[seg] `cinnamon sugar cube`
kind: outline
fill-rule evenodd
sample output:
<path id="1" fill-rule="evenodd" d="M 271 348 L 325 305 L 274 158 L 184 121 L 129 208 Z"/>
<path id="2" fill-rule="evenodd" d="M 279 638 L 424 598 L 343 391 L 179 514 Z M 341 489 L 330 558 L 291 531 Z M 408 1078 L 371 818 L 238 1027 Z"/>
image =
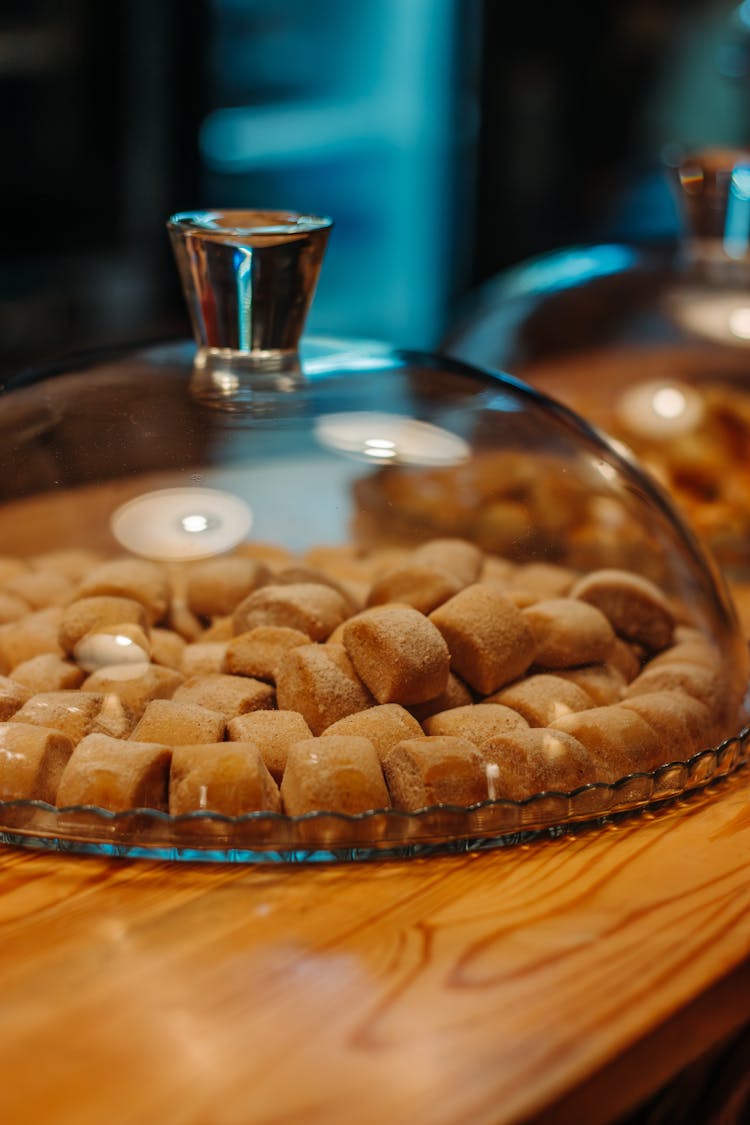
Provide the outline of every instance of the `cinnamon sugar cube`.
<path id="1" fill-rule="evenodd" d="M 171 601 L 165 618 L 164 625 L 178 634 L 190 643 L 200 639 L 204 631 L 201 621 L 188 607 L 184 597 L 174 596 Z"/>
<path id="2" fill-rule="evenodd" d="M 33 571 L 52 571 L 62 576 L 72 583 L 78 583 L 88 574 L 103 561 L 102 557 L 90 550 L 76 548 L 65 548 L 34 555 L 29 560 L 29 565 Z"/>
<path id="3" fill-rule="evenodd" d="M 367 598 L 367 606 L 374 606 L 390 603 L 399 603 L 408 605 L 426 615 L 457 593 L 463 588 L 462 583 L 453 575 L 430 566 L 411 563 L 390 571 L 374 582 L 370 588 Z"/>
<path id="4" fill-rule="evenodd" d="M 73 590 L 73 583 L 63 576 L 53 571 L 27 571 L 10 580 L 5 587 L 6 594 L 22 598 L 32 609 L 36 610 L 48 607 L 65 605 L 70 600 Z"/>
<path id="5" fill-rule="evenodd" d="M 222 641 L 227 643 L 234 635 L 232 617 L 228 616 L 214 618 L 204 631 L 200 639 L 204 643 Z"/>
<path id="6" fill-rule="evenodd" d="M 470 740 L 459 736 L 438 735 L 404 740 L 394 746 L 385 757 L 383 766 L 392 802 L 395 808 L 414 810 L 439 805 L 470 806 L 488 799 L 487 777 L 481 752 Z"/>
<path id="7" fill-rule="evenodd" d="M 147 617 L 143 606 L 132 598 L 103 596 L 78 599 L 65 608 L 60 617 L 57 638 L 59 645 L 66 654 L 72 652 L 78 642 L 87 634 L 110 625 L 135 624 L 145 631 L 148 627 Z"/>
<path id="8" fill-rule="evenodd" d="M 638 677 L 629 684 L 625 691 L 625 698 L 630 698 L 649 692 L 665 690 L 681 691 L 707 705 L 714 721 L 715 737 L 721 737 L 734 733 L 737 720 L 736 712 L 738 701 L 733 698 L 732 689 L 719 666 L 709 667 L 698 664 L 674 661 L 651 668 L 647 665 Z"/>
<path id="9" fill-rule="evenodd" d="M 157 744 L 123 741 L 103 734 L 94 733 L 86 736 L 75 748 L 63 771 L 58 788 L 56 802 L 59 808 L 74 806 L 94 806 L 116 812 L 139 808 L 147 808 L 167 811 L 168 781 L 171 752 L 168 748 Z"/>
<path id="10" fill-rule="evenodd" d="M 447 537 L 432 539 L 416 547 L 412 553 L 412 561 L 418 566 L 425 566 L 453 576 L 462 588 L 478 581 L 484 562 L 484 553 L 476 544 L 464 539 Z"/>
<path id="11" fill-rule="evenodd" d="M 627 642 L 621 638 L 616 636 L 613 644 L 606 655 L 606 663 L 617 670 L 622 676 L 626 683 L 630 682 L 641 672 L 643 663 L 647 656 L 645 650 L 640 646 L 634 643 Z"/>
<path id="12" fill-rule="evenodd" d="M 571 597 L 580 599 L 598 608 L 607 617 L 616 633 L 626 639 L 642 644 L 651 651 L 659 651 L 672 643 L 675 621 L 668 599 L 652 581 L 631 572 L 614 569 L 602 569 L 589 574 L 575 583 L 570 592 Z"/>
<path id="13" fill-rule="evenodd" d="M 232 557 L 238 557 L 251 559 L 264 564 L 273 572 L 287 565 L 291 565 L 294 561 L 294 555 L 286 548 L 278 544 L 254 540 L 241 543 L 232 550 Z"/>
<path id="14" fill-rule="evenodd" d="M 556 792 L 569 793 L 595 779 L 596 771 L 591 756 L 582 743 L 569 734 L 539 726 L 496 736 L 483 745 L 482 749 L 488 780 L 489 796 L 493 799 L 504 799 L 522 801 L 542 792 Z"/>
<path id="15" fill-rule="evenodd" d="M 53 653 L 39 655 L 21 663 L 12 670 L 10 678 L 34 693 L 55 691 L 80 687 L 86 673 L 75 664 Z"/>
<path id="16" fill-rule="evenodd" d="M 151 658 L 153 662 L 175 669 L 179 669 L 183 652 L 187 643 L 181 635 L 172 629 L 157 627 L 150 630 Z"/>
<path id="17" fill-rule="evenodd" d="M 9 677 L 0 676 L 0 721 L 6 721 L 19 710 L 22 705 L 31 697 L 32 692 L 26 687 Z"/>
<path id="18" fill-rule="evenodd" d="M 0 591 L 0 625 L 19 620 L 29 613 L 30 608 L 29 604 L 19 596 L 10 594 L 6 591 Z"/>
<path id="19" fill-rule="evenodd" d="M 374 747 L 368 739 L 350 736 L 323 737 L 296 742 L 289 749 L 286 768 L 281 786 L 281 795 L 286 814 L 298 816 L 315 811 L 333 811 L 351 815 L 388 807 L 390 802 L 380 762 Z"/>
<path id="20" fill-rule="evenodd" d="M 534 635 L 522 612 L 503 594 L 491 587 L 477 584 L 468 587 L 430 614 L 430 621 L 439 629 L 448 645 L 452 669 L 475 690 L 484 694 L 489 694 L 522 675 L 535 659 L 536 645 Z"/>
<path id="21" fill-rule="evenodd" d="M 473 695 L 465 683 L 458 677 L 451 672 L 445 689 L 438 695 L 423 703 L 409 706 L 409 711 L 420 724 L 431 715 L 457 707 L 469 705 L 474 701 Z"/>
<path id="22" fill-rule="evenodd" d="M 567 596 L 576 578 L 575 573 L 568 569 L 555 564 L 540 562 L 520 564 L 515 570 L 509 585 L 528 591 L 533 594 L 540 600 L 560 598 Z"/>
<path id="23" fill-rule="evenodd" d="M 183 680 L 182 675 L 175 670 L 157 665 L 150 664 L 145 666 L 141 665 L 111 665 L 94 672 L 86 678 L 82 686 L 85 691 L 101 692 L 118 698 L 136 719 L 140 717 L 149 701 L 158 698 L 170 698 Z"/>
<path id="24" fill-rule="evenodd" d="M 304 632 L 312 641 L 324 641 L 336 627 L 350 615 L 350 607 L 343 595 L 328 586 L 314 583 L 300 583 L 285 585 L 268 585 L 251 594 L 239 604 L 233 615 L 234 633 L 238 635 L 258 626 L 283 626 Z"/>
<path id="25" fill-rule="evenodd" d="M 140 625 L 128 621 L 110 625 L 99 625 L 83 636 L 74 646 L 71 654 L 78 666 L 86 672 L 91 672 L 115 664 L 139 665 L 143 670 L 149 664 L 151 652 L 151 643 L 149 637 Z"/>
<path id="26" fill-rule="evenodd" d="M 210 642 L 198 641 L 186 645 L 183 651 L 179 670 L 186 677 L 223 672 L 228 642 Z"/>
<path id="27" fill-rule="evenodd" d="M 57 639 L 62 610 L 57 607 L 51 607 L 28 614 L 20 620 L 0 626 L 0 670 L 8 671 L 25 661 L 43 653 L 62 655 Z"/>
<path id="28" fill-rule="evenodd" d="M 499 703 L 485 702 L 478 704 L 455 708 L 431 716 L 424 720 L 424 731 L 429 735 L 461 736 L 467 739 L 480 748 L 490 738 L 497 734 L 524 728 L 528 726 L 526 719 L 516 711 Z"/>
<path id="29" fill-rule="evenodd" d="M 227 645 L 223 670 L 231 674 L 250 676 L 263 680 L 275 681 L 279 665 L 291 648 L 309 644 L 310 640 L 306 634 L 298 630 L 281 626 L 259 626 L 233 638 Z"/>
<path id="30" fill-rule="evenodd" d="M 241 556 L 230 556 L 211 559 L 195 564 L 188 573 L 186 596 L 188 608 L 199 617 L 210 618 L 232 614 L 239 604 L 255 590 L 271 581 L 271 571 L 265 563 Z"/>
<path id="31" fill-rule="evenodd" d="M 362 710 L 372 704 L 372 697 L 358 675 L 343 646 L 330 644 L 324 645 L 309 644 L 290 649 L 286 659 L 278 670 L 276 684 L 277 703 L 280 709 L 299 711 L 314 734 L 318 735 L 330 725 L 345 716 Z"/>
<path id="32" fill-rule="evenodd" d="M 170 746 L 221 742 L 224 737 L 226 726 L 225 716 L 221 713 L 196 704 L 175 701 L 170 699 L 156 699 L 150 701 L 129 738 L 136 741 L 156 742 Z"/>
<path id="33" fill-rule="evenodd" d="M 370 608 L 349 621 L 343 631 L 344 646 L 358 674 L 379 703 L 419 704 L 433 698 L 446 689 L 450 667 L 450 654 L 445 641 L 431 619 L 409 606 L 394 604 Z"/>
<path id="34" fill-rule="evenodd" d="M 264 761 L 273 778 L 279 783 L 282 779 L 286 764 L 289 747 L 294 743 L 312 738 L 313 734 L 300 712 L 287 710 L 263 710 L 244 714 L 230 720 L 227 727 L 229 739 L 233 741 L 253 743 L 258 746 Z"/>
<path id="35" fill-rule="evenodd" d="M 711 742 L 713 726 L 711 715 L 707 706 L 697 699 L 679 690 L 659 690 L 624 699 L 621 705 L 637 712 L 654 729 L 664 748 L 664 761 L 685 760 L 698 750 L 708 748 Z"/>
<path id="36" fill-rule="evenodd" d="M 595 764 L 595 776 L 592 780 L 612 782 L 625 775 L 638 772 L 648 772 L 665 761 L 665 750 L 656 733 L 641 716 L 634 711 L 617 704 L 596 708 L 566 716 L 550 724 L 551 728 L 570 734 L 586 747 Z"/>
<path id="37" fill-rule="evenodd" d="M 255 679 L 218 673 L 190 677 L 178 686 L 172 696 L 176 702 L 190 702 L 221 712 L 228 720 L 246 712 L 274 707 L 274 692 L 272 687 Z"/>
<path id="38" fill-rule="evenodd" d="M 209 810 L 228 816 L 237 816 L 256 811 L 280 812 L 281 806 L 279 788 L 268 771 L 257 746 L 248 742 L 182 745 L 173 749 L 169 785 L 169 813 L 174 816 L 200 810 Z"/>
<path id="39" fill-rule="evenodd" d="M 722 661 L 716 649 L 708 640 L 701 636 L 683 639 L 663 650 L 651 659 L 648 663 L 649 669 L 676 662 L 683 663 L 693 663 L 707 667 L 716 667 Z"/>
<path id="40" fill-rule="evenodd" d="M 594 706 L 603 706 L 620 701 L 624 693 L 626 682 L 621 672 L 611 665 L 594 664 L 576 668 L 556 670 L 556 677 L 575 684 L 584 690 L 591 700 Z"/>
<path id="41" fill-rule="evenodd" d="M 29 724 L 2 722 L 0 726 L 0 801 L 37 800 L 54 804 L 60 778 L 73 749 L 73 742 L 61 732 Z"/>
<path id="42" fill-rule="evenodd" d="M 96 596 L 112 596 L 129 598 L 141 604 L 145 610 L 149 624 L 155 624 L 163 619 L 169 606 L 170 590 L 166 569 L 162 565 L 143 559 L 124 557 L 103 562 L 82 579 L 76 591 L 76 600 Z"/>
<path id="43" fill-rule="evenodd" d="M 519 712 L 531 727 L 547 727 L 551 722 L 568 714 L 576 713 L 592 707 L 592 699 L 582 688 L 574 683 L 557 676 L 544 674 L 537 674 L 515 682 L 489 698 Z"/>
<path id="44" fill-rule="evenodd" d="M 600 662 L 604 660 L 615 639 L 615 634 L 608 620 L 596 607 L 572 598 L 561 598 L 540 601 L 524 610 L 524 616 L 531 628 L 536 642 L 535 662 L 538 666 L 552 669 L 570 667 Z"/>
<path id="45" fill-rule="evenodd" d="M 423 732 L 418 721 L 404 708 L 397 704 L 385 704 L 374 706 L 345 717 L 330 725 L 324 732 L 322 737 L 328 737 L 344 735 L 367 738 L 373 745 L 381 761 L 389 750 L 399 742 L 405 739 L 422 737 Z"/>
<path id="46" fill-rule="evenodd" d="M 360 607 L 360 600 L 353 591 L 354 587 L 347 583 L 343 583 L 333 576 L 318 568 L 308 565 L 295 564 L 279 570 L 274 577 L 274 583 L 280 585 L 297 585 L 304 584 L 323 585 L 335 590 L 343 597 L 347 604 L 350 612 L 356 612 Z"/>
<path id="47" fill-rule="evenodd" d="M 60 731 L 68 736 L 74 744 L 93 731 L 103 729 L 99 723 L 100 715 L 106 701 L 102 693 L 74 690 L 60 690 L 58 691 L 37 693 L 25 702 L 9 721 L 48 727 Z M 126 719 L 120 706 L 118 710 L 122 730 L 125 734 Z M 110 709 L 105 715 L 105 722 L 110 722 L 113 717 Z"/>
<path id="48" fill-rule="evenodd" d="M 4 587 L 12 578 L 29 570 L 28 561 L 10 556 L 0 556 L 0 587 Z"/>

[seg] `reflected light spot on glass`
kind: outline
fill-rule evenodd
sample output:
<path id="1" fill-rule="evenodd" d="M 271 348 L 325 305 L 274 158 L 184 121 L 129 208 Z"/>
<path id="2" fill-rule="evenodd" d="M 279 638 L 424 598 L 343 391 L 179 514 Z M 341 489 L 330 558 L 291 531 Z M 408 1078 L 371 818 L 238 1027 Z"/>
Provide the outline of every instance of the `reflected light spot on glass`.
<path id="1" fill-rule="evenodd" d="M 206 488 L 174 488 L 145 493 L 118 508 L 111 517 L 111 529 L 118 542 L 129 551 L 143 557 L 164 561 L 175 561 L 210 557 L 231 549 L 246 538 L 253 521 L 252 513 L 245 501 L 232 493 Z"/>
<path id="2" fill-rule="evenodd" d="M 738 307 L 731 312 L 729 318 L 729 327 L 732 334 L 741 339 L 750 339 L 750 307 Z"/>
<path id="3" fill-rule="evenodd" d="M 688 433 L 701 422 L 704 411 L 703 402 L 698 392 L 686 385 L 669 382 L 645 382 L 629 388 L 620 396 L 617 405 L 617 413 L 620 421 L 630 434 L 651 440 L 669 439 Z"/>
<path id="4" fill-rule="evenodd" d="M 362 460 L 388 461 L 392 463 L 434 466 L 458 464 L 468 459 L 470 452 L 468 444 L 463 438 L 443 428 L 404 416 L 365 411 L 322 416 L 316 423 L 315 436 L 323 446 Z"/>
<path id="5" fill-rule="evenodd" d="M 686 396 L 680 390 L 674 387 L 665 387 L 655 391 L 652 401 L 652 407 L 655 413 L 664 418 L 677 418 L 684 414 L 687 408 Z"/>

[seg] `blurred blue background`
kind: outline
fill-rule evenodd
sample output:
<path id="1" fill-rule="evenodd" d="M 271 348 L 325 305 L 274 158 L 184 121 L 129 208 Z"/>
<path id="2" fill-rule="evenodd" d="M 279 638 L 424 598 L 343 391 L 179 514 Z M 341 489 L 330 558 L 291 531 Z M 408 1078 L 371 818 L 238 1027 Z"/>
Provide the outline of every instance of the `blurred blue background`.
<path id="1" fill-rule="evenodd" d="M 50 361 L 75 350 L 187 334 L 187 323 L 164 229 L 169 212 L 204 206 L 279 207 L 329 213 L 336 223 L 309 324 L 309 332 L 370 337 L 408 346 L 435 348 L 460 307 L 482 281 L 527 256 L 573 242 L 598 239 L 673 240 L 679 224 L 662 169 L 666 143 L 747 143 L 750 138 L 749 86 L 750 5 L 711 0 L 620 0 L 572 5 L 519 5 L 496 0 L 91 0 L 3 0 L 0 10 L 0 199 L 5 219 L 0 247 L 0 372 Z"/>

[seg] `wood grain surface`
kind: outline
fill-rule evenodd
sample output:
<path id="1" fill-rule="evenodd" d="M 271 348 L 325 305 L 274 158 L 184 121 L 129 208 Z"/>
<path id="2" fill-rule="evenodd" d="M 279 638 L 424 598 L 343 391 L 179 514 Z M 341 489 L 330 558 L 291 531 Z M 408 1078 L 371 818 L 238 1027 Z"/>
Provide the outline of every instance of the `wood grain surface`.
<path id="1" fill-rule="evenodd" d="M 608 1122 L 749 1016 L 750 1010 L 750 792 L 746 770 L 704 794 L 598 829 L 488 853 L 357 865 L 240 867 L 124 861 L 0 848 L 0 1122 L 65 1125 L 162 1122 L 171 1125 L 319 1122 L 503 1123 L 524 1121 L 536 1114 L 549 1121 Z"/>

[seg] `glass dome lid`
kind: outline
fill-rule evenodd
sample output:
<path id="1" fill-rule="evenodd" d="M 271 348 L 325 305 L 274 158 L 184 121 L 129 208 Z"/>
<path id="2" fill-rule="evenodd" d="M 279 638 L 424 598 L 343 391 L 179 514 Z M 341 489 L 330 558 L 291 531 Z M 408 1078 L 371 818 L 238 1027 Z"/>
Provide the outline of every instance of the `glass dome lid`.
<path id="1" fill-rule="evenodd" d="M 722 776 L 743 761 L 747 651 L 723 579 L 660 489 L 632 458 L 564 406 L 517 380 L 443 357 L 350 341 L 299 340 L 330 227 L 330 220 L 275 212 L 214 212 L 173 218 L 169 226 L 195 330 L 195 340 L 96 358 L 11 380 L 0 398 L 0 532 L 0 833 L 5 842 L 122 854 L 231 860 L 369 857 L 506 843 L 523 831 L 543 830 L 647 805 Z"/>
<path id="2" fill-rule="evenodd" d="M 496 277 L 475 294 L 444 340 L 443 351 L 466 362 L 510 371 L 564 402 L 630 448 L 673 497 L 696 533 L 712 550 L 731 579 L 750 582 L 750 241 L 750 152 L 714 148 L 683 154 L 670 170 L 683 218 L 683 233 L 674 245 L 599 244 L 567 247 L 523 263 Z"/>

